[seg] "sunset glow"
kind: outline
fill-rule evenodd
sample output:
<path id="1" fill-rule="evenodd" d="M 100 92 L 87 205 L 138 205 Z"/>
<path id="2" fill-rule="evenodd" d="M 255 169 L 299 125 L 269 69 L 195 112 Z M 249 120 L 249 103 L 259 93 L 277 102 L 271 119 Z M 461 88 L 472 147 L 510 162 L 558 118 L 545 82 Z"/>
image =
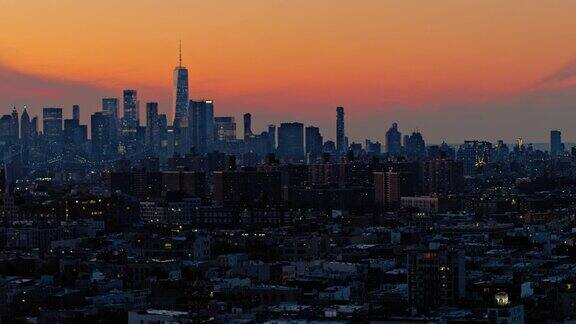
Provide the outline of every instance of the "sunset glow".
<path id="1" fill-rule="evenodd" d="M 160 111 L 169 112 L 172 69 L 178 60 L 178 41 L 182 40 L 185 64 L 190 72 L 190 97 L 214 98 L 219 115 L 253 112 L 257 126 L 263 127 L 267 119 L 277 121 L 307 118 L 320 124 L 332 135 L 334 122 L 325 118 L 338 104 L 348 108 L 351 125 L 366 123 L 368 130 L 352 126 L 351 137 L 357 140 L 355 130 L 369 131 L 375 138 L 384 134 L 373 119 L 383 117 L 378 123 L 387 127 L 394 120 L 401 119 L 401 126 L 424 128 L 434 141 L 443 139 L 442 123 L 430 116 L 435 111 L 439 119 L 454 109 L 491 112 L 500 106 L 521 109 L 528 96 L 564 90 L 572 85 L 572 76 L 549 79 L 576 56 L 576 1 L 427 0 L 389 1 L 375 0 L 353 1 L 282 1 L 278 0 L 220 1 L 56 1 L 2 0 L 0 6 L 0 103 L 5 108 L 29 104 L 35 112 L 48 105 L 68 106 L 75 102 L 96 112 L 102 95 L 119 95 L 123 88 L 137 88 L 142 95 L 141 101 L 160 101 Z M 565 97 L 545 100 L 534 111 L 575 106 Z M 520 135 L 537 140 L 546 135 L 512 127 L 506 135 L 512 138 Z M 448 136 L 491 136 L 490 132 L 472 128 Z M 63 97 L 69 81 L 79 82 L 86 89 Z M 562 120 L 574 115 L 573 109 L 565 108 Z"/>

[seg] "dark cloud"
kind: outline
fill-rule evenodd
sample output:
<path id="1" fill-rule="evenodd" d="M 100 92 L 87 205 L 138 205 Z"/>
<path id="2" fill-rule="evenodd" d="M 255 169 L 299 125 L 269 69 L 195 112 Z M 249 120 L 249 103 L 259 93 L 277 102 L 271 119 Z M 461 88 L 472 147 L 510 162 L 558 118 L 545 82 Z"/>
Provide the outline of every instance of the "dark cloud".
<path id="1" fill-rule="evenodd" d="M 9 113 L 14 105 L 21 111 L 22 105 L 27 105 L 30 114 L 41 116 L 42 107 L 63 107 L 65 118 L 71 115 L 71 105 L 80 104 L 82 111 L 82 122 L 89 124 L 90 114 L 101 109 L 101 97 L 121 97 L 121 88 L 104 87 L 84 81 L 69 80 L 30 74 L 5 66 L 0 65 L 0 113 Z M 126 88 L 138 88 L 141 104 L 141 119 L 144 115 L 144 103 L 150 99 L 150 101 L 160 101 L 160 105 L 165 111 L 169 110 L 168 105 L 169 92 L 162 88 L 156 87 L 133 86 L 127 85 Z"/>
<path id="2" fill-rule="evenodd" d="M 562 82 L 574 79 L 576 78 L 576 57 L 570 61 L 551 74 L 547 76 L 543 79 L 541 81 L 542 84 L 551 83 Z"/>
<path id="3" fill-rule="evenodd" d="M 96 106 L 98 101 L 101 97 L 111 93 L 111 90 L 84 82 L 65 80 L 34 75 L 23 72 L 4 66 L 0 66 L 0 104 L 2 108 L 2 112 L 6 112 L 13 106 L 20 107 L 25 104 L 29 106 L 32 114 L 39 114 L 42 107 L 54 106 L 59 107 L 66 107 L 75 103 L 83 103 L 86 105 L 89 101 L 91 106 Z"/>

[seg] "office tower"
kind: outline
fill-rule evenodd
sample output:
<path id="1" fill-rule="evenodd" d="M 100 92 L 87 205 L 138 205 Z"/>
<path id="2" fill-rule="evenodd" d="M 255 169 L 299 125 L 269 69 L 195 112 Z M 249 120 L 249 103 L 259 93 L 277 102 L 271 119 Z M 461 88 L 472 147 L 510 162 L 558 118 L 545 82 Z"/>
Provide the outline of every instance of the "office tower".
<path id="1" fill-rule="evenodd" d="M 34 116 L 31 121 L 31 136 L 34 137 L 38 136 L 38 117 L 36 116 Z"/>
<path id="2" fill-rule="evenodd" d="M 168 120 L 166 114 L 158 114 L 158 122 L 159 144 L 159 155 L 161 162 L 165 162 L 168 156 L 169 145 L 168 138 Z"/>
<path id="3" fill-rule="evenodd" d="M 408 138 L 405 147 L 407 157 L 412 160 L 418 160 L 422 159 L 426 157 L 426 147 L 425 142 L 421 133 L 417 132 L 413 132 Z"/>
<path id="4" fill-rule="evenodd" d="M 244 140 L 246 140 L 253 135 L 251 127 L 251 115 L 250 113 L 246 113 L 243 117 L 244 127 Z"/>
<path id="5" fill-rule="evenodd" d="M 236 136 L 236 125 L 234 117 L 214 117 L 215 135 L 215 140 L 222 142 L 235 141 L 237 137 Z"/>
<path id="6" fill-rule="evenodd" d="M 80 109 L 79 105 L 73 105 L 72 110 L 72 119 L 76 120 L 80 120 Z"/>
<path id="7" fill-rule="evenodd" d="M 119 102 L 118 98 L 103 98 L 102 101 L 102 110 L 103 114 L 110 116 L 111 116 L 114 121 L 117 121 L 118 119 Z"/>
<path id="8" fill-rule="evenodd" d="M 102 112 L 103 114 L 111 117 L 111 122 L 110 129 L 111 135 L 110 139 L 112 142 L 114 147 L 117 147 L 118 143 L 118 139 L 120 127 L 121 126 L 119 120 L 118 114 L 119 110 L 119 98 L 102 98 Z"/>
<path id="9" fill-rule="evenodd" d="M 4 144 L 15 144 L 16 140 L 16 138 L 14 138 L 13 123 L 12 119 L 13 119 L 11 115 L 5 114 L 7 115 L 3 115 L 0 119 L 0 147 Z"/>
<path id="10" fill-rule="evenodd" d="M 492 145 L 490 142 L 482 141 L 471 140 L 467 140 L 459 147 L 457 156 L 459 160 L 463 162 L 464 174 L 465 176 L 469 176 L 474 174 L 477 170 L 486 164 L 491 161 L 492 151 Z"/>
<path id="11" fill-rule="evenodd" d="M 391 128 L 386 132 L 386 145 L 387 153 L 392 157 L 396 157 L 400 155 L 401 153 L 402 148 L 401 141 L 401 134 L 398 130 L 398 125 L 397 123 L 393 123 Z"/>
<path id="12" fill-rule="evenodd" d="M 342 107 L 337 107 L 336 111 L 337 115 L 336 128 L 336 148 L 338 153 L 341 154 L 346 153 L 347 147 L 346 148 L 345 137 L 345 129 L 344 112 L 344 108 Z"/>
<path id="13" fill-rule="evenodd" d="M 197 153 L 204 154 L 212 151 L 214 142 L 214 127 L 213 104 L 213 100 L 189 100 L 189 108 L 190 136 L 192 146 Z"/>
<path id="14" fill-rule="evenodd" d="M 87 139 L 87 129 L 86 125 L 80 125 L 79 119 L 65 119 L 64 122 L 64 130 L 63 130 L 65 149 L 73 147 L 77 149 L 85 143 Z"/>
<path id="15" fill-rule="evenodd" d="M 435 159 L 424 162 L 422 166 L 423 193 L 428 194 L 454 194 L 461 193 L 464 188 L 464 170 L 462 162 L 443 157 L 440 157 Z"/>
<path id="16" fill-rule="evenodd" d="M 158 153 L 160 144 L 160 138 L 158 120 L 158 103 L 154 102 L 150 102 L 146 104 L 146 120 L 145 143 L 146 149 L 149 154 L 154 155 Z"/>
<path id="17" fill-rule="evenodd" d="M 64 119 L 63 140 L 64 145 L 63 148 L 63 157 L 65 161 L 73 161 L 74 157 L 78 155 L 84 156 L 85 151 L 85 145 L 87 141 L 87 125 L 81 125 L 79 117 L 79 107 L 74 104 L 73 109 L 72 119 Z"/>
<path id="18" fill-rule="evenodd" d="M 322 155 L 322 151 L 323 139 L 321 135 L 318 127 L 309 126 L 305 128 L 306 155 L 309 161 L 314 161 Z"/>
<path id="19" fill-rule="evenodd" d="M 137 97 L 137 90 L 124 90 L 123 94 L 124 102 L 124 112 L 123 117 L 128 126 L 135 129 L 139 124 L 139 103 Z"/>
<path id="20" fill-rule="evenodd" d="M 92 152 L 92 156 L 95 161 L 100 161 L 107 160 L 113 157 L 115 153 L 115 147 L 111 140 L 111 133 L 110 129 L 113 122 L 113 117 L 102 112 L 97 112 L 91 115 L 91 132 Z"/>
<path id="21" fill-rule="evenodd" d="M 62 108 L 43 108 L 43 134 L 50 144 L 60 144 L 62 139 L 63 125 L 62 112 Z"/>
<path id="22" fill-rule="evenodd" d="M 276 149 L 276 126 L 272 124 L 268 125 L 268 140 L 270 152 L 274 152 Z"/>
<path id="23" fill-rule="evenodd" d="M 450 250 L 446 248 L 432 249 L 413 250 L 408 252 L 407 261 L 408 283 L 408 301 L 410 306 L 416 308 L 420 311 L 427 311 L 442 306 L 454 306 L 459 300 L 465 296 L 465 263 L 463 250 Z"/>
<path id="24" fill-rule="evenodd" d="M 182 56 L 181 45 L 180 43 L 179 54 L 179 63 L 177 67 L 175 67 L 173 75 L 173 120 L 186 118 L 188 113 L 189 94 L 188 81 L 188 71 L 186 67 L 182 66 Z"/>
<path id="25" fill-rule="evenodd" d="M 552 130 L 550 133 L 550 156 L 553 158 L 557 157 L 562 153 L 564 149 L 563 144 L 561 138 L 561 132 L 557 130 Z"/>
<path id="26" fill-rule="evenodd" d="M 30 144 L 31 139 L 32 135 L 31 124 L 29 116 L 27 111 L 27 107 L 25 106 L 22 114 L 20 120 L 20 128 L 21 138 L 22 144 L 26 146 Z"/>
<path id="27" fill-rule="evenodd" d="M 19 133 L 19 119 L 18 114 L 15 107 L 14 107 L 11 115 L 12 119 L 12 123 L 11 127 L 12 131 L 12 138 L 16 141 L 18 140 L 20 136 Z"/>
<path id="28" fill-rule="evenodd" d="M 278 129 L 278 147 L 277 149 L 279 157 L 286 161 L 299 162 L 303 160 L 304 152 L 304 128 L 302 123 L 294 122 L 290 123 L 282 123 Z"/>
<path id="29" fill-rule="evenodd" d="M 137 90 L 124 90 L 123 95 L 124 113 L 123 115 L 121 128 L 122 140 L 123 145 L 122 146 L 123 152 L 132 152 L 135 150 L 137 143 L 137 134 L 139 126 L 139 103 L 137 99 Z"/>

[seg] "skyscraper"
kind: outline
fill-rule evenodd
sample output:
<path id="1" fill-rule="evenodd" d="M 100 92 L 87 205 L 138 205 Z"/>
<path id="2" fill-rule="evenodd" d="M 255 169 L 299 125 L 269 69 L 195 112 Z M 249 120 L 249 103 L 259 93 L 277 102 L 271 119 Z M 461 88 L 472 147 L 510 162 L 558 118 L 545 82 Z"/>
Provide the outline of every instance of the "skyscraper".
<path id="1" fill-rule="evenodd" d="M 342 107 L 337 107 L 336 111 L 337 115 L 336 128 L 336 147 L 338 154 L 342 154 L 346 152 L 345 133 L 344 109 L 343 107 Z"/>
<path id="2" fill-rule="evenodd" d="M 123 94 L 124 104 L 124 111 L 123 118 L 125 122 L 128 127 L 136 129 L 139 124 L 139 103 L 137 99 L 137 90 L 124 90 Z"/>
<path id="3" fill-rule="evenodd" d="M 12 132 L 12 136 L 15 141 L 17 141 L 19 138 L 19 119 L 18 114 L 15 107 L 14 106 L 12 113 L 12 127 L 11 125 Z"/>
<path id="4" fill-rule="evenodd" d="M 59 145 L 62 139 L 63 125 L 62 112 L 62 108 L 43 108 L 43 131 L 44 135 L 50 144 L 54 144 Z"/>
<path id="5" fill-rule="evenodd" d="M 561 137 L 561 132 L 557 130 L 552 130 L 550 133 L 550 156 L 553 158 L 557 157 L 561 154 L 564 149 Z"/>
<path id="6" fill-rule="evenodd" d="M 77 120 L 81 119 L 80 118 L 80 109 L 79 105 L 73 105 L 72 110 L 72 119 Z"/>
<path id="7" fill-rule="evenodd" d="M 65 150 L 75 148 L 73 149 L 78 149 L 84 144 L 87 139 L 87 129 L 86 125 L 80 125 L 80 121 L 77 119 L 71 118 L 73 119 L 65 119 L 64 122 L 63 139 L 64 137 Z"/>
<path id="8" fill-rule="evenodd" d="M 424 158 L 426 155 L 426 147 L 425 142 L 421 133 L 417 132 L 413 132 L 406 140 L 405 148 L 407 157 L 412 160 L 418 160 Z"/>
<path id="9" fill-rule="evenodd" d="M 31 129 L 31 124 L 29 116 L 27 111 L 27 107 L 25 106 L 24 105 L 24 109 L 20 119 L 20 131 L 21 135 L 20 137 L 23 145 L 26 146 L 30 143 L 31 138 L 32 134 Z"/>
<path id="10" fill-rule="evenodd" d="M 102 110 L 103 114 L 107 115 L 112 117 L 113 120 L 117 121 L 118 117 L 119 103 L 118 98 L 103 98 L 102 101 Z"/>
<path id="11" fill-rule="evenodd" d="M 123 95 L 124 110 L 124 114 L 122 120 L 121 130 L 122 138 L 122 152 L 132 152 L 135 150 L 137 143 L 137 136 L 139 125 L 139 103 L 137 97 L 137 90 L 124 90 Z"/>
<path id="12" fill-rule="evenodd" d="M 244 133 L 244 139 L 245 141 L 252 136 L 251 121 L 251 115 L 250 113 L 246 113 L 243 117 Z"/>
<path id="13" fill-rule="evenodd" d="M 36 137 L 38 134 L 38 116 L 34 116 L 31 120 L 30 125 L 31 125 L 30 129 L 31 127 L 30 134 L 31 132 L 31 137 Z"/>
<path id="14" fill-rule="evenodd" d="M 92 156 L 95 161 L 100 161 L 110 159 L 115 153 L 115 148 L 110 137 L 111 133 L 110 128 L 113 122 L 112 116 L 108 115 L 103 112 L 96 112 L 91 117 L 91 126 Z"/>
<path id="15" fill-rule="evenodd" d="M 213 104 L 213 100 L 190 100 L 188 109 L 189 111 L 190 131 L 192 147 L 194 147 L 197 153 L 201 153 L 202 154 L 210 152 L 213 148 L 214 140 L 214 127 Z"/>
<path id="16" fill-rule="evenodd" d="M 14 126 L 13 119 L 11 115 L 6 114 L 6 115 L 1 116 L 0 121 L 0 143 L 5 143 L 9 145 L 11 144 L 15 144 L 17 140 L 18 139 L 14 137 L 14 130 L 13 132 Z"/>
<path id="17" fill-rule="evenodd" d="M 277 149 L 279 157 L 287 161 L 299 162 L 303 160 L 304 152 L 304 128 L 302 123 L 294 122 L 290 123 L 282 123 L 278 129 L 278 147 Z"/>
<path id="18" fill-rule="evenodd" d="M 188 109 L 189 98 L 188 77 L 188 71 L 186 67 L 182 66 L 182 54 L 181 45 L 180 43 L 179 54 L 179 65 L 174 69 L 173 78 L 173 116 L 174 120 L 183 118 L 187 117 Z"/>
<path id="19" fill-rule="evenodd" d="M 400 155 L 402 147 L 401 142 L 401 134 L 398 130 L 398 126 L 397 123 L 393 123 L 392 127 L 387 131 L 386 136 L 386 148 L 389 155 L 393 157 L 396 157 Z"/>
<path id="20" fill-rule="evenodd" d="M 268 135 L 270 152 L 274 152 L 276 149 L 276 126 L 272 124 L 268 125 Z"/>
<path id="21" fill-rule="evenodd" d="M 159 152 L 160 143 L 160 139 L 158 119 L 158 103 L 154 102 L 150 102 L 146 104 L 146 122 L 145 141 L 145 145 L 147 150 L 150 154 L 154 155 Z"/>
<path id="22" fill-rule="evenodd" d="M 305 128 L 305 138 L 306 146 L 305 148 L 307 157 L 311 160 L 309 161 L 313 161 L 322 155 L 322 151 L 323 139 L 321 135 L 318 127 L 313 126 L 309 126 Z"/>
<path id="23" fill-rule="evenodd" d="M 120 127 L 118 116 L 119 106 L 119 102 L 118 98 L 102 98 L 102 113 L 107 116 L 110 116 L 111 120 L 110 121 L 110 140 L 115 150 L 117 149 L 118 145 L 118 139 Z"/>

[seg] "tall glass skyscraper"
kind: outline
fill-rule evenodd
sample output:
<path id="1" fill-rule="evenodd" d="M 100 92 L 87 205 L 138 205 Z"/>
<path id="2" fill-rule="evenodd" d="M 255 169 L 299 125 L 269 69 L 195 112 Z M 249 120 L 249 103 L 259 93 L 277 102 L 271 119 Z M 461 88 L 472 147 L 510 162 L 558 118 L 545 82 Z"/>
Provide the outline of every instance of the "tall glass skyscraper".
<path id="1" fill-rule="evenodd" d="M 118 109 L 119 105 L 118 98 L 103 98 L 102 101 L 102 112 L 106 115 L 111 116 L 114 121 L 117 121 L 118 117 Z"/>
<path id="2" fill-rule="evenodd" d="M 123 94 L 124 104 L 124 113 L 123 117 L 125 122 L 128 126 L 128 127 L 136 129 L 139 124 L 139 104 L 137 98 L 137 90 L 124 90 Z"/>
<path id="3" fill-rule="evenodd" d="M 189 100 L 189 119 L 191 143 L 196 152 L 201 154 L 208 153 L 213 149 L 214 141 L 214 115 L 213 100 Z"/>
<path id="4" fill-rule="evenodd" d="M 80 120 L 80 106 L 78 105 L 73 105 L 72 110 L 72 119 L 76 120 Z"/>
<path id="5" fill-rule="evenodd" d="M 187 117 L 187 113 L 189 100 L 188 79 L 188 71 L 182 64 L 182 58 L 181 47 L 180 45 L 179 65 L 174 69 L 173 80 L 173 104 L 174 120 L 178 119 L 182 119 Z"/>
<path id="6" fill-rule="evenodd" d="M 386 148 L 389 155 L 393 157 L 398 157 L 401 153 L 402 147 L 401 140 L 402 136 L 398 129 L 398 123 L 393 123 L 391 128 L 386 132 Z"/>
<path id="7" fill-rule="evenodd" d="M 342 107 L 337 107 L 336 112 L 337 112 L 336 131 L 337 132 L 336 137 L 336 148 L 338 153 L 341 154 L 346 152 L 345 126 L 344 117 L 344 108 Z"/>
<path id="8" fill-rule="evenodd" d="M 303 123 L 293 122 L 291 123 L 282 123 L 278 129 L 278 146 L 277 150 L 279 157 L 286 161 L 298 162 L 304 159 L 304 130 Z"/>
<path id="9" fill-rule="evenodd" d="M 137 143 L 137 134 L 139 126 L 139 103 L 137 97 L 137 90 L 124 90 L 123 95 L 124 111 L 121 128 L 121 141 L 122 143 L 120 152 L 125 153 L 132 153 L 135 151 Z"/>
<path id="10" fill-rule="evenodd" d="M 62 108 L 43 108 L 43 131 L 46 138 L 51 142 L 59 143 L 62 139 L 63 127 Z"/>

